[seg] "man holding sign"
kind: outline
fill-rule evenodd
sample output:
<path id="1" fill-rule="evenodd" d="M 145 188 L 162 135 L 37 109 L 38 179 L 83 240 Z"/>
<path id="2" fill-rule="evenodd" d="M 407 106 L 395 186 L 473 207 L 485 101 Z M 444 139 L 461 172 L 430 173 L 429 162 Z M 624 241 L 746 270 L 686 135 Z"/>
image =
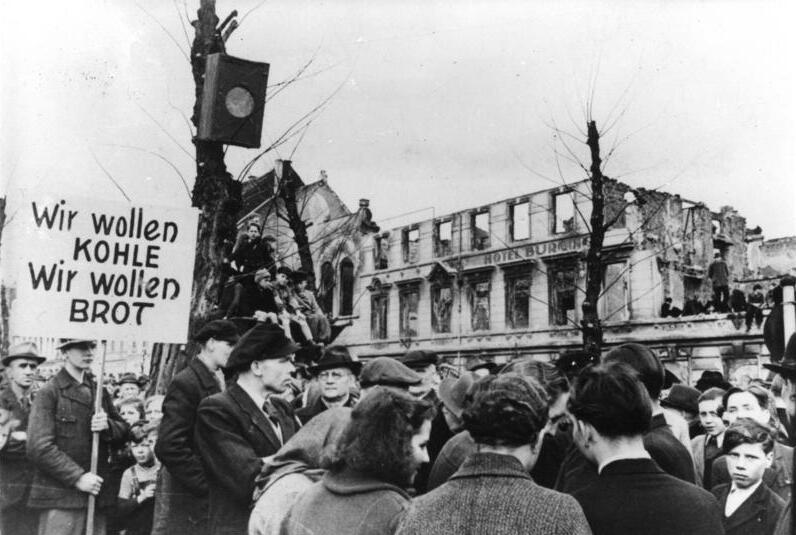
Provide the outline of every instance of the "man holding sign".
<path id="1" fill-rule="evenodd" d="M 94 534 L 105 535 L 105 518 L 102 510 L 115 502 L 112 490 L 102 485 L 109 472 L 108 459 L 109 448 L 122 446 L 127 437 L 128 428 L 117 412 L 108 393 L 102 388 L 102 411 L 94 412 L 96 386 L 89 370 L 93 361 L 94 340 L 62 339 L 59 346 L 65 361 L 63 369 L 40 390 L 34 401 L 29 421 L 27 455 L 36 468 L 28 506 L 40 510 L 39 535 L 81 535 L 86 528 L 88 495 L 98 496 L 98 511 Z M 100 432 L 98 469 L 96 474 L 90 471 L 93 432 Z"/>

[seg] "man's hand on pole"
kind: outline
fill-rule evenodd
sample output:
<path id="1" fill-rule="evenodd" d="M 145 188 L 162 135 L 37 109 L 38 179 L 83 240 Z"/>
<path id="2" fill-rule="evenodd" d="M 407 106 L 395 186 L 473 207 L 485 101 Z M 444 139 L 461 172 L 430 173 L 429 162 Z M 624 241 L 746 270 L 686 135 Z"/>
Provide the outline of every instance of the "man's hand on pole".
<path id="1" fill-rule="evenodd" d="M 100 432 L 109 429 L 107 414 L 103 411 L 99 411 L 94 414 L 91 421 L 91 432 Z"/>
<path id="2" fill-rule="evenodd" d="M 103 478 L 95 474 L 87 472 L 81 476 L 75 485 L 77 489 L 83 492 L 91 494 L 96 496 L 100 490 L 103 482 Z"/>

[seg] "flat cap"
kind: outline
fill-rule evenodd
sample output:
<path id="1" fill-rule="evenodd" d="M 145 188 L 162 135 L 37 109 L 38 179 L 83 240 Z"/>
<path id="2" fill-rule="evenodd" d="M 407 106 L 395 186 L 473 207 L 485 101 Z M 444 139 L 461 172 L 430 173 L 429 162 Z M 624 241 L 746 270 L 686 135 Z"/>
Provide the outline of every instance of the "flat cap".
<path id="1" fill-rule="evenodd" d="M 62 351 L 74 346 L 88 346 L 92 348 L 96 347 L 96 340 L 92 339 L 83 339 L 67 338 L 63 338 L 59 340 L 59 344 L 55 348 Z"/>
<path id="2" fill-rule="evenodd" d="M 671 388 L 666 398 L 661 399 L 661 405 L 663 406 L 695 413 L 699 413 L 698 403 L 698 399 L 701 394 L 701 392 L 695 388 L 686 385 L 678 384 L 674 384 Z"/>
<path id="3" fill-rule="evenodd" d="M 401 362 L 411 369 L 424 368 L 430 365 L 437 365 L 439 360 L 437 354 L 432 351 L 419 349 L 409 351 L 401 358 Z"/>
<path id="4" fill-rule="evenodd" d="M 205 324 L 197 333 L 193 339 L 198 343 L 203 344 L 210 339 L 229 342 L 231 344 L 237 343 L 240 337 L 239 333 L 239 329 L 234 322 L 227 320 L 213 320 Z"/>
<path id="5" fill-rule="evenodd" d="M 390 386 L 408 389 L 409 386 L 418 385 L 421 381 L 421 377 L 411 369 L 397 360 L 389 357 L 377 357 L 365 363 L 360 374 L 359 379 L 360 385 L 364 388 L 374 386 Z"/>
<path id="6" fill-rule="evenodd" d="M 140 381 L 138 377 L 133 373 L 124 373 L 117 382 L 117 385 L 128 384 L 134 384 L 140 386 Z"/>
<path id="7" fill-rule="evenodd" d="M 226 366 L 228 368 L 236 368 L 256 361 L 281 358 L 294 353 L 301 347 L 285 336 L 283 329 L 278 326 L 267 323 L 259 323 L 243 335 L 233 349 Z"/>

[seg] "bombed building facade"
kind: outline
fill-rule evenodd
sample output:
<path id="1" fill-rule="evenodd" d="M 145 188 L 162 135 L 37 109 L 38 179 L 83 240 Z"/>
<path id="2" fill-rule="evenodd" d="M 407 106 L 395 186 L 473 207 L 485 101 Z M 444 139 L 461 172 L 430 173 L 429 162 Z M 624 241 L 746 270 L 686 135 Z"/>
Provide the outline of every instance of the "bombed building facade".
<path id="1" fill-rule="evenodd" d="M 548 360 L 581 345 L 579 325 L 585 282 L 585 255 L 589 242 L 588 222 L 591 209 L 588 181 L 495 202 L 363 237 L 354 291 L 360 296 L 350 313 L 351 324 L 337 340 L 363 359 L 383 355 L 396 356 L 415 348 L 434 350 L 449 363 L 464 365 L 473 358 L 501 362 L 531 356 Z M 741 284 L 749 276 L 746 219 L 728 206 L 714 212 L 704 205 L 669 193 L 633 188 L 618 181 L 606 182 L 606 222 L 613 222 L 607 232 L 602 255 L 605 269 L 600 306 L 606 347 L 636 340 L 653 346 L 669 367 L 685 380 L 698 377 L 702 370 L 715 369 L 730 374 L 743 367 L 759 368 L 768 357 L 759 327 L 747 332 L 734 314 L 705 312 L 681 317 L 661 317 L 661 305 L 670 297 L 670 306 L 682 309 L 690 301 L 708 302 L 713 295 L 708 269 L 716 251 L 723 255 L 729 268 L 731 289 L 746 290 Z"/>

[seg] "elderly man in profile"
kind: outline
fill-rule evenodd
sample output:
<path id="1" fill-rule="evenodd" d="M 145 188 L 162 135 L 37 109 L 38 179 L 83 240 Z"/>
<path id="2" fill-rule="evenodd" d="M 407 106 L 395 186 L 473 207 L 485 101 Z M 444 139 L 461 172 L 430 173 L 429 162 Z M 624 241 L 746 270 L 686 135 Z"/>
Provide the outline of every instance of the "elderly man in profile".
<path id="1" fill-rule="evenodd" d="M 420 384 L 410 387 L 410 393 L 421 399 L 428 401 L 438 407 L 439 401 L 437 390 L 441 382 L 437 368 L 439 361 L 437 354 L 432 351 L 419 349 L 408 351 L 401 360 L 402 363 L 417 373 L 421 378 Z"/>

